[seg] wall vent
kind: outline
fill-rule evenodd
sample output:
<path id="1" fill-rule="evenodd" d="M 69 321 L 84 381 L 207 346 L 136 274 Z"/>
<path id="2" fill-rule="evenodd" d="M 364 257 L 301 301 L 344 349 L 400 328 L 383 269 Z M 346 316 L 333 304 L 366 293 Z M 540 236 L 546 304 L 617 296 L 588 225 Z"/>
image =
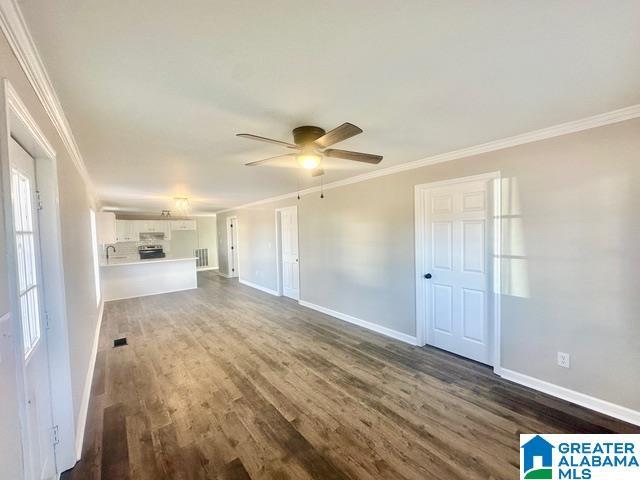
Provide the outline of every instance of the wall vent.
<path id="1" fill-rule="evenodd" d="M 208 259 L 208 248 L 203 248 L 199 249 L 195 249 L 195 256 L 197 257 L 196 266 L 199 268 L 203 267 L 207 267 L 209 266 Z"/>

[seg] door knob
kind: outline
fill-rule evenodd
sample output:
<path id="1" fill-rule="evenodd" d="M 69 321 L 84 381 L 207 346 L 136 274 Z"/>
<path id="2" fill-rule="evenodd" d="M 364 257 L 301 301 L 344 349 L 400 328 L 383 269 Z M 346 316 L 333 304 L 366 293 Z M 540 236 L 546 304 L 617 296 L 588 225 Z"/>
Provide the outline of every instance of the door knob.
<path id="1" fill-rule="evenodd" d="M 424 276 L 425 279 L 430 279 L 432 278 L 432 274 L 430 273 L 426 273 Z"/>

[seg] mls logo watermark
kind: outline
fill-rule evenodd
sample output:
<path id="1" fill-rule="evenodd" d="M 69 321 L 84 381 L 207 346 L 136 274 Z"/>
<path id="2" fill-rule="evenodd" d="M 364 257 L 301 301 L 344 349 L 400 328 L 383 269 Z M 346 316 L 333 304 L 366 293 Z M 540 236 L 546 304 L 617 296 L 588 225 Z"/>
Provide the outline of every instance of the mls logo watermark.
<path id="1" fill-rule="evenodd" d="M 581 480 L 625 480 L 640 479 L 640 435 L 628 435 L 618 434 L 596 435 L 529 434 L 520 436 L 520 480 L 533 479 L 558 480 L 564 479 Z"/>
<path id="2" fill-rule="evenodd" d="M 540 435 L 521 435 L 521 478 L 526 479 L 553 479 L 553 450 L 555 446 Z M 524 442 L 522 444 L 523 437 L 532 437 Z"/>

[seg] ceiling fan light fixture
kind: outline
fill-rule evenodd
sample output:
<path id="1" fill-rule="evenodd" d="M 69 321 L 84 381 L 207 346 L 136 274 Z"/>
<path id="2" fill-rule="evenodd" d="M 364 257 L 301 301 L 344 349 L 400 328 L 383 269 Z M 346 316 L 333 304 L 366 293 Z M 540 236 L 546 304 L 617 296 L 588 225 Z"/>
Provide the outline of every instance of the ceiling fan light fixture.
<path id="1" fill-rule="evenodd" d="M 300 166 L 306 169 L 311 169 L 309 170 L 316 169 L 320 165 L 321 159 L 321 155 L 314 153 L 303 153 L 297 157 L 297 161 Z"/>
<path id="2" fill-rule="evenodd" d="M 295 158 L 299 167 L 315 172 L 312 176 L 318 176 L 324 173 L 320 167 L 323 157 L 335 158 L 371 164 L 377 164 L 381 162 L 383 156 L 332 148 L 327 148 L 363 132 L 362 129 L 350 123 L 346 122 L 328 132 L 319 127 L 306 125 L 294 128 L 292 132 L 295 142 L 291 143 L 250 134 L 236 134 L 240 137 L 279 145 L 299 151 L 246 163 L 245 166 L 255 166 L 286 159 L 289 160 Z M 316 170 L 322 172 L 316 174 Z"/>

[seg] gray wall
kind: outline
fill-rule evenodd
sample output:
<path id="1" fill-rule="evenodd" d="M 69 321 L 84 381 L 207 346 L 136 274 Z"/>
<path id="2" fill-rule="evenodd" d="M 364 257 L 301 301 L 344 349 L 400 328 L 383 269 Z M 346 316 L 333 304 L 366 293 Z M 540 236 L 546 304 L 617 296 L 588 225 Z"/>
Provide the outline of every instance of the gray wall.
<path id="1" fill-rule="evenodd" d="M 221 271 L 226 263 L 225 217 L 235 214 L 239 219 L 240 278 L 271 288 L 276 289 L 274 209 L 279 207 L 298 204 L 299 216 L 301 299 L 415 336 L 414 185 L 499 170 L 503 178 L 502 325 L 501 366 L 640 411 L 640 329 L 640 297 L 637 293 L 640 237 L 640 118 L 630 121 L 516 147 L 382 177 L 326 191 L 322 201 L 317 194 L 218 214 Z M 556 366 L 556 351 L 567 351 L 572 357 L 571 370 Z"/>
<path id="2" fill-rule="evenodd" d="M 89 217 L 89 208 L 94 205 L 94 200 L 88 193 L 83 180 L 77 171 L 62 142 L 14 56 L 4 36 L 0 34 L 0 77 L 8 78 L 57 153 L 64 266 L 67 306 L 74 416 L 77 422 L 85 380 L 89 366 L 90 354 L 98 319 L 94 288 Z M 2 361 L 0 365 L 0 390 L 2 394 L 0 413 L 0 468 L 3 478 L 21 478 L 20 436 L 17 421 L 17 409 L 14 365 L 12 363 L 15 353 L 10 342 L 0 341 Z M 0 316 L 9 311 L 4 241 L 5 237 L 4 222 L 0 222 L 0 243 L 2 253 L 0 260 Z M 0 212 L 4 208 L 0 196 Z"/>
<path id="3" fill-rule="evenodd" d="M 209 267 L 214 268 L 218 268 L 217 228 L 216 217 L 212 216 L 206 217 L 196 217 L 197 227 L 197 240 L 198 248 L 207 248 L 209 252 Z"/>
<path id="4" fill-rule="evenodd" d="M 165 243 L 169 243 L 170 252 L 172 256 L 194 256 L 195 249 L 198 248 L 198 238 L 197 231 L 191 230 L 184 231 L 171 231 L 171 240 Z"/>
<path id="5" fill-rule="evenodd" d="M 197 231 L 173 231 L 169 243 L 172 256 L 193 256 L 195 249 L 202 248 L 209 248 L 209 267 L 217 268 L 218 262 L 218 258 L 216 242 L 216 222 L 215 217 L 199 217 L 196 219 L 197 225 Z"/>
<path id="6" fill-rule="evenodd" d="M 229 275 L 229 265 L 227 251 L 227 241 L 226 218 L 232 214 L 225 214 L 223 215 L 217 215 L 216 219 L 217 227 L 217 236 L 218 266 L 219 272 L 225 275 Z"/>

